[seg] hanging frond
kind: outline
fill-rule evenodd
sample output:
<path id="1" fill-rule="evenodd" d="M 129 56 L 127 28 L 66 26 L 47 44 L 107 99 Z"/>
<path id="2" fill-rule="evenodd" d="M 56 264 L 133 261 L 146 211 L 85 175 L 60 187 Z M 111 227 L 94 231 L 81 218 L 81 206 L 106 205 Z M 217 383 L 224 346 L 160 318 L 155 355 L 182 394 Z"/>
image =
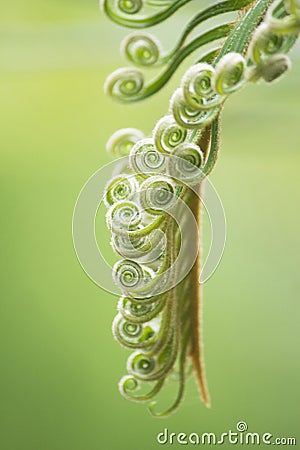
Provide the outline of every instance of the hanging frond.
<path id="1" fill-rule="evenodd" d="M 149 402 L 149 410 L 156 416 L 164 416 L 176 410 L 183 396 L 186 376 L 191 364 L 204 404 L 210 404 L 203 361 L 201 310 L 202 306 L 200 284 L 201 262 L 199 248 L 199 237 L 201 209 L 201 186 L 215 164 L 218 156 L 220 115 L 226 99 L 249 83 L 261 80 L 272 83 L 290 68 L 290 61 L 287 54 L 297 39 L 300 29 L 300 0 L 273 1 L 269 0 L 243 1 L 224 0 L 200 11 L 186 26 L 173 49 L 164 52 L 157 38 L 144 32 L 131 34 L 123 41 L 122 50 L 129 61 L 138 67 L 120 69 L 107 78 L 106 91 L 114 98 L 125 103 L 142 100 L 154 94 L 165 85 L 185 58 L 205 45 L 217 41 L 217 46 L 204 55 L 197 55 L 197 62 L 188 69 L 171 98 L 168 114 L 157 122 L 150 137 L 145 138 L 141 132 L 133 128 L 118 130 L 109 141 L 108 150 L 116 157 L 127 157 L 127 163 L 122 165 L 122 172 L 113 178 L 106 188 L 107 224 L 112 234 L 112 246 L 121 259 L 113 267 L 113 276 L 122 293 L 113 327 L 114 336 L 124 347 L 134 350 L 127 362 L 128 374 L 120 381 L 120 391 L 126 398 L 139 402 Z M 102 0 L 102 6 L 107 15 L 117 23 L 127 27 L 144 28 L 159 24 L 187 4 L 190 0 L 118 0 Z M 173 404 L 163 412 L 156 412 L 155 399 L 165 384 L 175 373 L 178 384 L 178 392 Z M 236 19 L 204 30 L 188 41 L 191 33 L 197 26 L 229 12 L 238 12 Z M 141 67 L 145 70 L 149 67 L 163 67 L 161 73 L 149 82 L 145 82 Z"/>

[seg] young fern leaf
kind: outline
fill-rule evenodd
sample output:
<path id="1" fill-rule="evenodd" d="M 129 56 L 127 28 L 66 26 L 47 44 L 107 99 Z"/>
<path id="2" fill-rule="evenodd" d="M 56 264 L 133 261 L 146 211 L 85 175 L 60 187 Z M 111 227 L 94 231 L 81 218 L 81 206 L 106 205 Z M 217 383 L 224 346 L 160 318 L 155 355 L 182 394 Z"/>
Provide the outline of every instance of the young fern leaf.
<path id="1" fill-rule="evenodd" d="M 113 276 L 122 293 L 113 327 L 114 336 L 123 346 L 135 351 L 129 357 L 127 365 L 128 374 L 120 382 L 120 391 L 126 398 L 139 402 L 148 402 L 151 413 L 159 417 L 167 415 L 176 410 L 183 396 L 186 377 L 191 364 L 204 404 L 210 404 L 203 363 L 201 309 L 199 235 L 201 208 L 200 191 L 205 178 L 213 168 L 218 156 L 220 113 L 227 98 L 250 82 L 261 80 L 270 82 L 280 77 L 291 66 L 287 54 L 299 36 L 300 28 L 300 0 L 273 1 L 269 0 L 244 1 L 240 0 L 224 0 L 201 11 L 188 23 L 174 48 L 164 53 L 157 39 L 146 33 L 130 34 L 122 44 L 122 50 L 130 62 L 143 68 L 165 66 L 164 71 L 147 85 L 142 72 L 136 68 L 120 69 L 107 78 L 106 91 L 116 99 L 125 103 L 145 99 L 165 85 L 181 62 L 190 54 L 208 43 L 222 40 L 218 47 L 197 58 L 197 63 L 189 68 L 171 99 L 168 114 L 160 119 L 155 126 L 151 137 L 147 138 L 138 130 L 131 128 L 117 131 L 108 141 L 108 149 L 115 157 L 127 157 L 120 166 L 120 173 L 114 176 L 106 188 L 107 224 L 111 231 L 113 248 L 123 259 L 117 262 L 113 269 Z M 133 28 L 146 28 L 162 22 L 184 6 L 189 0 L 104 0 L 100 3 L 107 15 L 118 24 Z M 175 373 L 178 384 L 178 393 L 173 403 L 164 412 L 157 412 L 154 401 L 168 378 L 173 379 Z M 211 18 L 233 11 L 239 12 L 235 22 L 223 23 L 203 32 L 186 44 L 191 32 L 195 27 Z"/>

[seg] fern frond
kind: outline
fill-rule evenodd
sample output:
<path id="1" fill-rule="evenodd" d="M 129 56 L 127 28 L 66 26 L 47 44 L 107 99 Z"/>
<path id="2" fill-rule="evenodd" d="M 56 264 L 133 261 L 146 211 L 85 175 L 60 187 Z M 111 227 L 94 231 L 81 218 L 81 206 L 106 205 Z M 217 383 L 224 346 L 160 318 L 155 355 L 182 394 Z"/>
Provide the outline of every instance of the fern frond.
<path id="1" fill-rule="evenodd" d="M 168 379 L 177 374 L 178 392 L 173 404 L 163 412 L 157 412 L 153 401 L 148 405 L 151 413 L 161 418 L 177 409 L 183 397 L 188 366 L 192 366 L 203 401 L 206 405 L 210 403 L 203 362 L 200 276 L 201 272 L 201 256 L 198 248 L 201 213 L 201 187 L 216 163 L 219 148 L 221 111 L 226 100 L 249 83 L 261 80 L 270 82 L 280 77 L 291 66 L 287 54 L 298 38 L 300 30 L 300 6 L 298 0 L 273 1 L 269 0 L 243 1 L 224 0 L 201 11 L 186 25 L 173 50 L 164 53 L 158 40 L 149 34 L 131 34 L 123 43 L 122 48 L 129 61 L 140 67 L 166 67 L 155 79 L 146 84 L 142 70 L 134 68 L 120 69 L 107 78 L 106 90 L 112 97 L 125 103 L 142 100 L 154 94 L 165 85 L 185 58 L 205 45 L 218 41 L 217 47 L 197 57 L 197 63 L 189 68 L 171 99 L 168 114 L 160 119 L 155 126 L 151 137 L 145 138 L 141 132 L 133 128 L 120 130 L 109 140 L 108 148 L 114 156 L 126 157 L 126 164 L 122 164 L 122 172 L 109 183 L 106 189 L 107 224 L 111 231 L 113 248 L 123 259 L 114 265 L 113 277 L 123 294 L 119 303 L 119 312 L 113 324 L 113 335 L 123 346 L 134 350 L 128 360 L 128 374 L 120 381 L 120 391 L 126 398 L 140 402 L 148 402 L 158 395 Z M 102 0 L 102 6 L 109 17 L 119 24 L 134 28 L 145 28 L 161 22 L 187 4 L 189 0 Z M 220 24 L 202 32 L 188 42 L 191 31 L 212 18 L 237 11 L 236 21 Z M 153 8 L 159 12 L 152 13 Z"/>

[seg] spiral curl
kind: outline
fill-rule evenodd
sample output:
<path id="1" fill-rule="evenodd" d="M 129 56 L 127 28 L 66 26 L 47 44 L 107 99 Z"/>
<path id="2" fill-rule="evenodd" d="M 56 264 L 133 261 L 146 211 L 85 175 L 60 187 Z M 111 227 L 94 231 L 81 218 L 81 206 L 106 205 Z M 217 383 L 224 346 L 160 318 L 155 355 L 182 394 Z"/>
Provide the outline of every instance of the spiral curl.
<path id="1" fill-rule="evenodd" d="M 118 261 L 113 268 L 113 278 L 115 282 L 121 290 L 123 294 L 134 299 L 139 299 L 150 298 L 164 291 L 168 290 L 168 285 L 169 281 L 167 277 L 167 273 L 164 269 L 164 265 L 156 272 L 144 263 L 138 263 L 135 261 L 129 259 Z"/>
<path id="2" fill-rule="evenodd" d="M 144 85 L 144 77 L 142 72 L 137 69 L 127 68 L 122 68 L 116 70 L 107 77 L 104 87 L 106 93 L 116 99 L 123 102 L 131 102 L 132 98 L 140 94 L 143 89 Z"/>
<path id="3" fill-rule="evenodd" d="M 164 296 L 160 297 L 155 300 L 152 298 L 151 302 L 148 302 L 143 299 L 137 300 L 122 296 L 118 304 L 118 309 L 123 318 L 132 323 L 144 323 L 150 321 L 160 313 L 164 307 L 166 303 L 166 297 Z"/>
<path id="4" fill-rule="evenodd" d="M 250 66 L 248 70 L 248 80 L 254 82 L 262 78 L 267 82 L 275 81 L 290 68 L 291 63 L 286 53 L 294 43 L 300 31 L 300 19 L 296 12 L 294 2 L 286 2 L 286 9 L 285 14 L 281 17 L 276 17 L 276 8 L 282 4 L 277 2 L 267 15 L 265 22 L 261 24 L 255 32 L 248 50 L 248 54 L 250 59 L 254 65 Z M 292 10 L 291 14 L 287 13 Z"/>
<path id="5" fill-rule="evenodd" d="M 166 166 L 165 157 L 156 149 L 152 138 L 148 138 L 139 141 L 132 149 L 129 156 L 129 162 L 130 166 L 134 172 L 139 174 L 145 177 L 157 173 L 164 173 Z"/>
<path id="6" fill-rule="evenodd" d="M 220 94 L 222 96 L 226 96 L 240 89 L 246 82 L 245 72 L 246 70 L 246 62 L 245 58 L 241 55 L 237 53 L 231 52 L 223 57 L 216 65 L 215 72 L 213 78 L 213 87 L 216 93 Z"/>
<path id="7" fill-rule="evenodd" d="M 123 157 L 128 156 L 133 146 L 140 140 L 144 138 L 144 134 L 140 130 L 133 128 L 125 128 L 117 131 L 111 136 L 106 145 L 107 152 L 111 154 L 116 157 Z"/>
<path id="8" fill-rule="evenodd" d="M 147 33 L 140 34 L 133 33 L 125 37 L 121 44 L 121 52 L 129 61 L 138 66 L 153 66 L 157 64 L 161 58 L 162 50 L 160 42 L 152 35 Z"/>
<path id="9" fill-rule="evenodd" d="M 130 235 L 123 235 L 113 234 L 112 239 L 112 246 L 115 252 L 124 258 L 137 259 L 143 256 L 148 253 L 151 249 L 151 243 L 150 245 L 147 239 L 147 236 L 135 237 L 132 238 Z"/>
<path id="10" fill-rule="evenodd" d="M 139 380 L 146 381 L 156 381 L 169 374 L 176 360 L 178 341 L 178 337 L 175 329 L 172 335 L 166 346 L 162 348 L 159 352 L 143 351 L 136 351 L 129 356 L 127 363 L 127 369 L 129 373 Z"/>
<path id="11" fill-rule="evenodd" d="M 165 243 L 163 231 L 159 229 L 155 229 L 145 236 L 136 237 L 126 236 L 114 234 L 112 238 L 112 244 L 114 251 L 124 258 L 135 259 L 148 263 L 157 260 L 161 256 L 165 249 L 166 244 Z"/>
<path id="12" fill-rule="evenodd" d="M 250 44 L 248 53 L 253 62 L 257 65 L 261 64 L 265 60 L 271 56 L 275 54 L 280 53 L 284 50 L 285 39 L 284 35 L 273 33 L 268 23 L 262 23 L 257 29 Z"/>
<path id="13" fill-rule="evenodd" d="M 130 260 L 121 260 L 114 265 L 113 272 L 113 276 L 116 283 L 120 286 L 121 290 L 126 291 L 135 288 L 141 284 L 144 276 L 144 273 L 142 268 L 139 264 L 134 261 Z"/>
<path id="14" fill-rule="evenodd" d="M 138 204 L 134 202 L 130 201 L 119 201 L 111 206 L 107 213 L 107 224 L 110 229 L 117 233 L 122 230 L 136 230 L 140 224 L 143 218 Z"/>
<path id="15" fill-rule="evenodd" d="M 171 99 L 170 106 L 175 119 L 178 124 L 183 127 L 190 129 L 200 128 L 204 128 L 210 124 L 214 120 L 218 113 L 220 109 L 219 105 L 212 107 L 209 109 L 204 106 L 203 109 L 199 103 L 197 108 L 191 107 L 186 101 L 183 94 L 183 90 L 179 87 L 174 93 Z"/>
<path id="16" fill-rule="evenodd" d="M 115 176 L 108 184 L 105 189 L 104 202 L 107 207 L 111 206 L 115 203 L 126 200 L 133 196 L 137 189 L 138 184 L 136 180 L 133 176 L 125 175 L 121 175 L 119 176 Z"/>
<path id="17" fill-rule="evenodd" d="M 143 394 L 139 393 L 141 389 L 141 381 L 136 379 L 133 375 L 127 375 L 122 378 L 119 383 L 119 389 L 121 394 L 126 398 L 132 401 L 141 402 L 145 402 L 149 400 L 158 394 L 162 387 L 164 383 L 165 379 L 163 378 L 156 382 L 153 388 L 147 393 Z"/>
<path id="18" fill-rule="evenodd" d="M 120 314 L 115 317 L 113 324 L 113 333 L 115 337 L 119 342 L 122 346 L 129 348 L 135 348 L 142 349 L 151 347 L 155 342 L 158 335 L 159 325 L 156 318 L 145 323 L 130 322 L 126 319 Z"/>
<path id="19" fill-rule="evenodd" d="M 150 268 L 140 264 L 132 260 L 123 260 L 116 262 L 113 268 L 113 278 L 115 282 L 119 287 L 123 293 L 123 294 L 133 298 L 142 298 L 151 297 L 153 291 L 153 287 L 149 282 L 155 279 L 155 274 Z"/>
<path id="20" fill-rule="evenodd" d="M 171 176 L 183 183 L 189 185 L 198 183 L 204 178 L 204 174 L 201 170 L 204 164 L 204 155 L 202 151 L 197 144 L 189 143 L 183 143 L 174 149 L 172 153 L 172 157 L 169 159 L 168 170 Z"/>
<path id="21" fill-rule="evenodd" d="M 204 109 L 210 109 L 220 105 L 223 100 L 222 96 L 216 94 L 212 85 L 212 80 L 215 74 L 215 69 L 210 65 L 206 63 L 200 63 L 191 67 L 184 75 L 181 85 L 183 90 L 183 94 L 186 102 L 191 108 L 203 110 Z"/>
<path id="22" fill-rule="evenodd" d="M 187 132 L 186 128 L 179 126 L 174 119 L 173 115 L 167 115 L 158 121 L 153 131 L 153 136 L 154 142 L 156 147 L 160 152 L 169 154 L 174 148 L 185 141 L 187 136 Z"/>
<path id="23" fill-rule="evenodd" d="M 175 184 L 169 177 L 157 176 L 152 176 L 143 182 L 140 187 L 140 202 L 145 211 L 149 213 L 154 215 L 161 214 L 171 209 L 175 204 L 177 199 L 177 195 L 176 193 L 177 189 Z"/>
<path id="24" fill-rule="evenodd" d="M 117 3 L 119 10 L 126 14 L 134 14 L 138 13 L 141 9 L 143 5 L 143 1 L 141 0 L 118 0 Z"/>
<path id="25" fill-rule="evenodd" d="M 100 4 L 102 9 L 109 17 L 112 20 L 117 24 L 132 28 L 144 28 L 156 25 L 167 19 L 181 7 L 190 2 L 192 0 L 173 0 L 169 1 L 165 0 L 100 0 Z M 159 7 L 159 11 L 151 15 L 152 14 L 141 15 L 139 14 L 146 5 L 146 4 L 150 6 Z M 167 6 L 163 9 L 161 8 Z"/>

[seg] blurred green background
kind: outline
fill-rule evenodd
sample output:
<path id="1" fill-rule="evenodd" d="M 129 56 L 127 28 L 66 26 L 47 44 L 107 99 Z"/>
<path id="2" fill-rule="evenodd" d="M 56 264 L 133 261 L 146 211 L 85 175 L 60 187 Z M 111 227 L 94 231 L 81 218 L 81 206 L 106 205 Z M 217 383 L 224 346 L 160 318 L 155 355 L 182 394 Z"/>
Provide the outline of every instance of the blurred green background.
<path id="1" fill-rule="evenodd" d="M 212 409 L 208 410 L 200 403 L 193 379 L 189 380 L 184 404 L 175 415 L 163 420 L 152 418 L 144 406 L 128 402 L 119 395 L 116 383 L 125 372 L 126 352 L 111 337 L 111 324 L 116 308 L 116 298 L 102 291 L 87 278 L 77 261 L 72 243 L 71 226 L 73 208 L 80 189 L 91 174 L 109 160 L 104 145 L 113 131 L 124 126 L 138 127 L 149 133 L 157 119 L 166 112 L 169 97 L 179 79 L 172 81 L 164 93 L 142 104 L 127 107 L 116 104 L 104 96 L 102 86 L 107 75 L 123 64 L 117 48 L 126 31 L 112 24 L 99 12 L 97 1 L 83 0 L 15 0 L 1 5 L 0 23 L 1 111 L 1 234 L 2 240 L 1 297 L 0 450 L 117 450 L 122 448 L 136 450 L 157 448 L 156 435 L 166 427 L 172 432 L 225 432 L 241 420 L 247 421 L 250 431 L 269 432 L 278 437 L 299 436 L 299 371 L 300 209 L 299 157 L 300 141 L 299 46 L 293 52 L 293 71 L 273 86 L 251 86 L 231 99 L 224 110 L 221 155 L 212 177 L 223 202 L 228 222 L 227 246 L 221 265 L 204 289 L 204 334 L 207 374 L 212 400 Z M 172 19 L 173 27 L 161 31 L 164 42 L 170 43 L 182 22 L 179 16 Z M 105 224 L 100 232 L 106 240 Z"/>

